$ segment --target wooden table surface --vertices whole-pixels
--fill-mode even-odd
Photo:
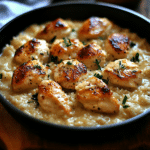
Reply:
[[[109,138],[104,140],[100,140],[94,143],[93,142],[83,143],[82,144],[82,141],[75,140],[77,141],[71,143],[65,142],[61,142],[56,140],[52,141],[47,139],[45,139],[34,133],[33,133],[24,127],[11,117],[1,104],[0,103],[0,150],[31,150],[84,150],[110,150],[108,149],[115,150],[139,150],[146,150],[150,149],[150,118],[145,119],[143,127],[139,129],[133,134],[132,133],[127,136],[123,136],[120,138],[115,138],[110,140]],[[138,4],[134,9],[149,18],[150,18],[150,1],[148,0],[141,0]]]

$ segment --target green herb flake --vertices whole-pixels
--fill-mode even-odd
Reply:
[[[102,79],[103,76],[99,74],[96,74],[95,72],[94,76],[100,79]]]
[[[58,62],[60,63],[64,60],[62,59]]]
[[[119,68],[121,69],[125,69],[126,68],[121,62],[120,60],[119,63]]]
[[[126,95],[125,95],[123,100],[122,103],[124,109],[128,108],[129,107],[131,106],[127,105],[126,104],[127,99],[128,99]]]
[[[124,106],[127,100],[128,99],[126,95],[125,95],[123,100],[122,103]]]
[[[48,64],[45,65],[48,67],[50,67],[50,65]]]
[[[98,64],[101,62],[96,59],[94,63],[96,63],[98,67],[98,70],[101,70],[101,66]]]
[[[83,43],[81,44],[86,45],[86,42],[84,41],[81,42]]]
[[[68,61],[67,63],[68,65],[72,65],[72,62]]]
[[[75,29],[72,29],[72,32],[75,32]]]
[[[35,107],[36,109],[39,105],[38,98],[38,93],[34,93],[36,94],[33,94],[31,98],[33,100],[26,102],[30,104],[31,103],[36,103],[36,107]]]
[[[135,58],[135,60],[139,62],[139,53],[136,53]]]
[[[136,44],[135,43],[131,41],[130,43],[130,47],[133,48]]]
[[[104,83],[106,83],[108,86],[109,79],[102,79]]]
[[[51,55],[50,58],[51,58],[51,62],[57,62],[58,58],[59,57]]]
[[[132,57],[131,60],[133,62],[139,62],[140,61],[139,58],[139,53],[136,53],[135,57]]]
[[[57,64],[61,63],[63,60],[62,58],[59,62],[58,60],[58,57],[56,56],[51,55],[50,58],[51,62],[53,62]]]
[[[41,69],[42,69],[41,66],[37,65],[34,65],[34,68]]]
[[[109,80],[107,79],[103,79],[103,76],[99,74],[94,73],[96,74],[93,75],[99,79],[101,79],[104,83],[108,84]]]
[[[35,59],[32,55],[32,60],[36,60]]]
[[[124,110],[125,109],[131,106],[127,105],[123,105]]]
[[[63,38],[64,42],[67,48],[68,47],[72,45],[72,44],[70,39]]]
[[[55,35],[50,41],[51,44],[55,41],[56,37]]]
[[[2,79],[2,72],[0,75],[0,79]]]

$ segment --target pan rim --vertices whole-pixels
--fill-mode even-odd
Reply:
[[[49,122],[41,120],[29,115],[26,113],[22,111],[6,99],[0,93],[0,101],[5,108],[7,107],[16,113],[19,113],[19,115],[29,119],[40,124],[47,125],[45,126],[53,127],[61,129],[71,130],[88,131],[92,131],[112,129],[119,127],[126,126],[124,125],[130,124],[142,118],[147,116],[150,112],[150,110],[146,110],[146,111],[136,116],[121,122],[113,124],[108,125],[94,126],[87,127],[83,126],[84,127],[62,125]],[[98,5],[103,7],[107,7],[120,10],[125,12],[127,13],[131,13],[131,14],[140,18],[144,20],[149,23],[150,23],[150,20],[144,16],[140,14],[139,13],[124,7],[113,4],[110,5],[109,3],[99,2],[95,3],[91,2],[58,2],[60,3],[51,4],[53,5],[46,6],[29,11],[22,14],[13,19],[3,26],[0,30],[1,33],[6,27],[17,19],[25,15],[27,15],[33,12],[38,10],[39,11],[46,8],[50,8],[58,6],[67,5],[81,4],[90,5]],[[7,111],[9,110],[7,109],[6,109]]]

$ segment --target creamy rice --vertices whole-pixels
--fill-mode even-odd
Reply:
[[[107,36],[111,33],[125,33],[129,37],[132,42],[136,43],[136,46],[130,48],[129,54],[127,56],[128,61],[133,57],[134,57],[136,53],[139,53],[139,57],[140,61],[136,63],[142,71],[142,84],[137,87],[137,88],[133,90],[121,88],[116,86],[114,86],[108,83],[108,86],[113,93],[115,97],[119,100],[120,106],[119,112],[115,114],[98,113],[90,110],[86,110],[80,102],[76,101],[76,91],[66,92],[69,97],[69,105],[72,107],[71,116],[66,115],[54,114],[50,112],[45,112],[40,106],[36,107],[36,103],[31,99],[33,94],[37,93],[37,89],[34,89],[29,92],[16,93],[12,89],[11,83],[12,79],[13,72],[19,65],[14,60],[14,56],[16,49],[17,49],[28,41],[34,38],[39,31],[45,27],[45,24],[40,25],[34,24],[29,27],[23,32],[19,33],[19,35],[12,38],[11,42],[4,47],[2,55],[0,57],[0,75],[2,75],[2,79],[0,79],[0,93],[8,100],[17,107],[26,113],[36,118],[50,122],[71,126],[98,126],[112,124],[120,122],[133,117],[146,111],[150,106],[150,50],[149,52],[150,46],[145,39],[140,38],[137,34],[131,32],[127,29],[123,29],[117,26],[118,25],[113,25],[113,28],[107,33],[106,37],[102,39],[100,38],[94,39],[90,41],[95,41],[101,46],[104,51],[105,49],[105,41]],[[68,38],[78,38],[77,32],[82,25],[84,23],[75,21],[67,20],[67,22],[71,27],[74,31],[69,34]],[[95,71],[88,70],[87,76],[94,76],[95,72],[101,74],[101,70],[93,70]],[[125,94],[128,98],[126,103],[129,107],[125,109],[122,106],[122,102],[123,101]],[[50,65],[49,74],[51,74],[51,69],[56,65],[52,62],[48,64]],[[107,59],[106,65],[111,61],[111,58]],[[52,76],[48,77],[53,80]],[[83,41],[86,42],[91,42],[89,41]],[[51,47],[51,44],[48,45]]]

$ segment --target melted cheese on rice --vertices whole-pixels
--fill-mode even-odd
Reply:
[[[36,118],[50,122],[71,126],[98,126],[118,123],[142,113],[150,108],[150,50],[149,52],[150,46],[145,39],[140,38],[136,33],[131,33],[128,29],[124,29],[116,25],[107,19],[105,18],[92,17],[83,21],[78,21],[58,19],[41,25],[34,24],[28,27],[25,31],[18,34],[18,36],[12,38],[11,42],[4,47],[2,55],[0,57],[0,93],[8,100],[17,107],[26,113]],[[27,49],[22,45],[30,47],[26,52],[30,62],[32,61],[42,63],[42,65],[46,70],[42,81],[35,81],[36,86],[26,91],[18,90],[21,86],[28,86],[25,84],[19,85],[16,91],[12,88],[14,83],[12,82],[14,73],[20,66],[21,59],[22,55],[15,60],[16,52],[19,49],[21,53],[23,49]],[[95,88],[95,84],[86,83],[90,81],[94,76],[98,78],[96,84],[100,83],[108,88],[99,89],[101,90],[103,96],[111,94],[115,100],[114,108],[117,107],[117,111],[110,111],[107,101],[109,102],[108,97],[104,108],[100,109],[97,101],[92,102],[92,99],[85,98],[84,95],[80,95],[79,101],[76,89],[78,89],[78,95],[80,90],[80,85],[87,93],[88,98],[88,89],[90,92],[90,96],[97,95],[91,90]],[[126,82],[134,81],[132,78],[117,85],[117,81],[113,84],[113,75],[118,78],[123,81],[123,79],[119,73],[125,72],[126,68],[130,68],[131,66],[126,66],[120,61],[115,59],[119,59],[122,58],[128,61],[132,61],[136,67],[136,69],[132,69],[132,74],[135,78],[137,70],[140,75],[140,83],[133,88],[129,86],[125,86]],[[77,71],[73,72],[75,69],[69,70],[72,66],[72,59],[78,59],[78,52],[92,43],[96,43],[98,49],[94,49],[95,53],[91,50],[85,53],[91,60],[82,61],[86,73],[80,73],[81,68],[76,69]],[[64,67],[68,67],[68,69],[63,69],[63,64],[61,69],[66,76],[63,77],[68,83],[74,79],[74,74],[81,77],[71,83],[74,88],[68,89],[69,85],[67,83],[63,88],[55,79],[54,74],[57,70],[58,79],[61,80],[61,75],[57,69],[57,66],[61,66],[62,61],[67,62]],[[107,46],[108,37],[115,34],[121,37],[125,35],[130,43],[130,45],[125,54],[116,46],[121,45],[126,45],[125,40],[113,38],[110,40],[115,44]],[[29,56],[32,49],[36,49],[34,43],[35,39],[42,40],[45,45],[41,45],[36,57],[36,54]],[[108,66],[111,63],[116,64],[112,73],[117,72],[118,76],[113,74],[111,78],[109,82],[109,75],[105,75],[105,71],[109,70]],[[38,102],[38,97],[35,97],[38,93],[43,83],[47,83],[42,87],[43,92],[50,92],[49,97],[41,97],[48,94],[43,93],[40,98],[40,105]],[[30,68],[26,66],[27,71],[36,70],[41,74],[42,69],[37,63]],[[48,82],[52,82],[60,88],[50,89],[55,92],[49,91]],[[28,80],[33,77],[29,72],[25,77],[24,81]],[[59,47],[56,52],[53,48],[57,40]],[[105,55],[100,57],[98,51],[102,51]],[[65,101],[61,101],[61,95],[65,96]],[[83,106],[87,106],[86,100],[88,99],[88,109]],[[77,40],[80,45],[72,43]],[[26,45],[30,41],[34,41],[30,45]],[[111,46],[115,49],[115,51],[111,50]],[[40,106],[44,103],[44,109]],[[119,57],[120,51],[123,56]],[[53,28],[49,28],[52,23]],[[23,89],[28,89],[28,87],[23,87]],[[106,99],[101,98],[101,102]],[[94,106],[96,103],[96,112]],[[53,98],[53,102],[49,101]],[[83,82],[86,86],[82,85]],[[48,35],[49,31],[51,35]],[[41,34],[42,32],[42,36],[38,36]],[[126,74],[126,75],[128,79],[128,74]],[[122,101],[126,98],[126,101]],[[55,109],[61,109],[58,111]]]

